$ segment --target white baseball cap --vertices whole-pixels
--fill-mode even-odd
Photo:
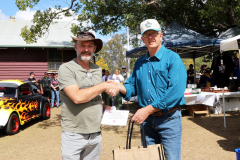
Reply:
[[[161,27],[157,20],[153,19],[148,19],[144,21],[140,24],[140,27],[141,33],[142,35],[145,31],[150,30],[160,31],[161,29]]]

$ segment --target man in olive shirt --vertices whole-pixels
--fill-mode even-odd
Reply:
[[[75,42],[74,46],[78,56],[72,61],[65,63],[60,66],[58,79],[60,90],[60,96],[63,102],[61,110],[62,140],[61,138],[62,158],[63,160],[70,159],[87,159],[92,160],[99,159],[102,146],[102,140],[100,127],[103,108],[101,93],[107,90],[111,95],[115,95],[118,91],[115,84],[110,84],[106,82],[102,82],[102,76],[100,67],[90,62],[90,60],[93,56],[93,54],[101,50],[102,46],[102,41],[99,39],[95,39],[95,36],[90,32],[80,32],[77,38],[72,36],[72,38]],[[110,106],[103,106],[110,110]]]

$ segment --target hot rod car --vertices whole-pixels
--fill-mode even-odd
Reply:
[[[28,81],[12,80],[3,80],[5,81],[0,81],[0,129],[4,129],[7,135],[8,134],[15,134],[19,132],[20,126],[33,119],[40,117],[43,119],[49,119],[50,117],[50,105],[47,99],[40,94],[38,89],[33,83]]]

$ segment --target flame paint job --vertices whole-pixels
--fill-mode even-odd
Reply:
[[[30,120],[40,116],[40,114],[34,115],[30,113],[33,111],[37,111],[39,110],[38,106],[38,101],[24,101],[23,103],[22,99],[19,99],[18,103],[14,98],[0,98],[0,111],[8,112],[9,116],[10,116],[11,113],[15,111],[18,113],[21,125],[22,125],[29,121]]]

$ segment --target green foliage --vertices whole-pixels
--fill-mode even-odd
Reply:
[[[216,36],[221,32],[225,31],[233,25],[240,25],[240,0],[190,0],[134,0],[71,0],[70,8],[63,10],[56,2],[55,11],[48,9],[45,11],[37,11],[33,20],[35,27],[32,25],[30,29],[24,28],[22,35],[27,42],[35,42],[40,37],[48,31],[49,26],[53,21],[53,19],[60,19],[59,14],[63,14],[68,17],[77,14],[80,25],[79,26],[73,25],[72,30],[75,34],[81,30],[93,30],[105,35],[116,32],[127,26],[130,28],[131,42],[136,48],[139,44],[139,40],[135,36],[140,33],[139,24],[145,19],[153,18],[158,20],[161,24],[163,29],[170,24],[174,19],[188,28],[205,35],[210,36]],[[28,7],[34,7],[40,0],[16,0],[16,3],[20,10],[24,10]],[[88,21],[89,25],[83,25]]]
[[[199,73],[201,69],[201,67],[203,64],[207,64],[207,67],[211,67],[211,62],[204,62],[205,57],[198,57],[200,58],[196,58],[195,61],[195,68],[194,68],[196,71],[196,73]],[[187,71],[189,69],[189,65],[192,64],[194,65],[193,59],[184,59],[186,58],[182,59],[183,62],[186,68]]]
[[[16,0],[15,4],[16,4],[19,9],[25,11],[27,7],[32,8],[41,0]]]
[[[78,13],[78,12],[81,8],[82,7],[79,2],[75,3],[73,3],[77,0],[71,0],[71,2],[70,7],[66,9],[62,9],[60,5],[55,5],[55,9],[49,8],[44,11],[37,10],[35,14],[34,15],[32,22],[35,24],[31,26],[30,27],[28,30],[28,26],[25,26],[22,30],[20,35],[21,35],[26,43],[33,43],[37,41],[38,39],[39,38],[43,36],[47,33],[49,28],[51,24],[57,23],[56,19],[57,20],[59,20],[63,17],[60,16],[63,15],[66,17],[71,17]],[[26,10],[27,7],[33,8],[40,0],[16,0],[16,4],[19,9],[22,10]],[[72,29],[73,31],[75,30],[73,29]],[[71,8],[71,12],[70,10]]]
[[[137,58],[131,58],[130,65],[131,73],[132,73],[134,66],[137,60]]]
[[[108,68],[110,72],[110,74],[115,73],[116,68],[117,69],[121,70],[122,66],[127,63],[125,61],[125,56],[126,50],[124,47],[125,44],[126,46],[126,35],[124,34],[120,34],[122,35],[115,34],[117,35],[112,36],[111,40],[104,44],[102,49],[99,53],[99,58],[104,58],[105,62],[106,61]]]

